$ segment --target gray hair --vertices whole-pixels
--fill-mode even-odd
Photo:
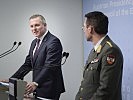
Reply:
[[[45,23],[46,25],[46,20],[45,19],[42,15],[36,14],[32,15],[29,19],[29,20],[32,19],[39,17],[44,25]]]

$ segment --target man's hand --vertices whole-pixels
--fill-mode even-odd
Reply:
[[[35,92],[34,91],[37,87],[36,83],[35,82],[31,82],[27,84],[26,87],[26,93],[24,94],[29,95],[31,93]]]
[[[2,82],[9,83],[9,79],[4,79],[0,80],[0,82]]]

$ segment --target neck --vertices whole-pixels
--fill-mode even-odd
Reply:
[[[100,39],[104,37],[106,35],[104,34],[101,35],[95,34],[94,33],[92,41],[93,45],[96,45]]]

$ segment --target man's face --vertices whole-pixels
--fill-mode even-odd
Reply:
[[[83,30],[85,34],[85,36],[87,40],[87,41],[91,41],[92,39],[92,26],[90,25],[86,25],[86,19],[85,19],[83,27]]]
[[[30,24],[30,28],[34,36],[39,38],[46,32],[47,28],[46,24],[44,25],[41,20],[40,17],[38,17],[36,18],[30,19],[29,24]]]

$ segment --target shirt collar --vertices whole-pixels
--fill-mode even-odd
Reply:
[[[105,34],[104,38],[103,36],[94,47],[95,51],[97,50],[97,49],[100,45],[103,40],[106,36]]]
[[[44,35],[37,39],[40,39],[40,42],[42,42],[43,38],[47,35],[48,31],[48,30],[43,34]]]

